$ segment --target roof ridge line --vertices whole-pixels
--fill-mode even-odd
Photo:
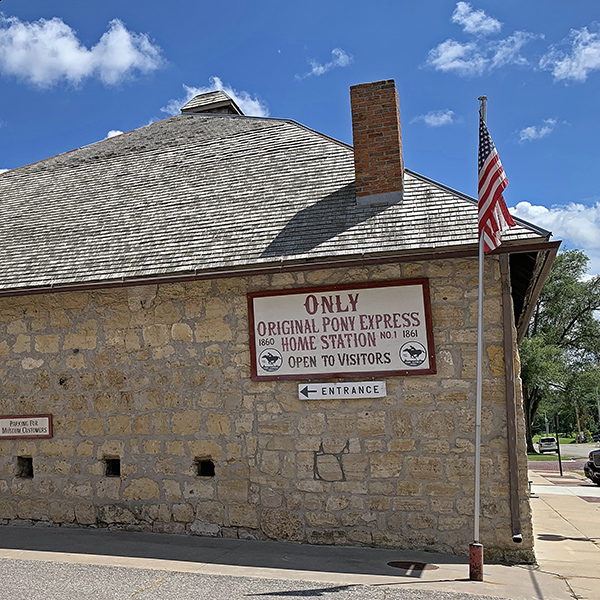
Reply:
[[[309,127],[293,119],[287,118],[266,116],[240,115],[213,113],[186,113],[178,116],[211,117],[220,117],[240,119],[246,118],[247,119],[268,120],[288,123],[299,127],[328,140],[338,144],[346,148],[353,150],[353,146]]]
[[[475,198],[463,192],[457,190],[428,177],[407,168],[404,170],[417,179],[435,186],[443,190],[451,193],[477,206],[479,201]],[[514,215],[511,215],[515,221],[523,226],[532,230],[541,235],[548,237],[552,236],[552,232],[544,229],[536,225]]]

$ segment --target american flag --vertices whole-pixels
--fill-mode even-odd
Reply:
[[[502,232],[516,225],[506,206],[502,193],[509,183],[505,174],[496,149],[489,134],[486,124],[480,114],[478,163],[479,239],[483,234],[484,250],[486,254],[497,248],[502,243]]]

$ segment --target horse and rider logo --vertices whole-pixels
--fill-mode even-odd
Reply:
[[[427,357],[427,351],[421,343],[412,341],[414,342],[406,342],[400,349],[399,356],[402,362],[409,367],[417,367],[424,363]]]
[[[428,355],[425,347],[420,342],[412,341],[404,344],[399,351],[399,358],[406,366],[414,368],[423,364],[426,360]],[[266,372],[271,373],[278,371],[281,367],[283,363],[283,358],[281,352],[275,348],[270,348],[266,349],[260,354],[258,362],[262,370]]]
[[[281,367],[283,360],[281,353],[277,349],[273,348],[270,348],[265,350],[260,354],[259,359],[259,364],[262,369],[267,372],[275,372]]]

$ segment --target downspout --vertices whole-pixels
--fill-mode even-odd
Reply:
[[[511,290],[509,258],[509,254],[499,255],[502,290],[502,299],[504,342],[505,382],[507,418],[507,437],[508,447],[510,503],[512,538],[515,543],[523,542],[520,515],[518,464],[517,449],[517,428],[515,376],[515,359],[514,355],[516,342]]]

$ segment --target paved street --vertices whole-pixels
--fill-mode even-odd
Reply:
[[[325,597],[334,600],[370,599],[377,600],[417,600],[423,598],[458,600],[470,598],[509,598],[521,600],[571,600],[572,596],[564,582],[555,576],[532,567],[484,565],[484,582],[468,581],[468,565],[465,558],[449,555],[364,548],[330,547],[212,538],[43,527],[11,527],[2,528],[0,542],[0,597],[33,600],[50,598],[64,600],[149,598],[186,600],[190,599],[231,600],[255,597]],[[393,568],[389,563],[401,561],[407,563]]]
[[[561,444],[560,447],[561,457],[566,460],[575,459],[579,462],[585,462],[590,451],[598,448],[599,447],[596,443],[574,444]],[[547,452],[545,456],[556,456],[556,452]],[[534,444],[534,448],[538,449],[538,444]]]
[[[587,443],[585,444],[561,444],[560,449],[562,457],[569,458],[574,458],[583,463],[587,460],[588,455],[590,451],[596,449],[600,446],[594,443]]]
[[[394,586],[347,584],[337,585],[306,581],[262,579],[235,576],[222,576],[131,568],[121,568],[93,565],[49,563],[16,560],[8,561],[8,569],[3,568],[0,577],[3,598],[18,600],[68,600],[72,599],[107,600],[134,598],[138,600],[243,600],[266,598],[322,597],[338,600],[420,600],[426,598],[440,600],[465,600],[474,598],[472,594],[435,592],[427,588],[419,590],[418,582],[402,583]],[[475,596],[479,598],[491,598],[488,596]]]

